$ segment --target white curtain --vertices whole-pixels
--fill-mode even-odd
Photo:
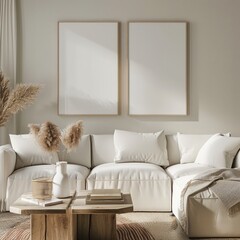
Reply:
[[[16,4],[16,0],[0,0],[0,69],[3,73],[10,81],[11,86],[14,87],[16,83],[16,75],[17,41],[17,27]],[[0,128],[0,145],[8,143],[9,139],[8,134],[16,131],[16,123],[15,118],[12,118],[6,126]]]

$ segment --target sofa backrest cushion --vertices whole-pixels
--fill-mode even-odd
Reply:
[[[110,163],[114,162],[114,159],[115,153],[113,135],[111,134],[109,135],[91,135],[92,149],[92,167],[98,166],[98,165],[106,163]],[[167,145],[168,156],[169,164],[171,165],[175,164],[180,163],[180,156],[177,139],[177,135],[176,134],[174,135],[166,135]]]
[[[191,163],[195,162],[197,156],[199,151],[201,148],[205,143],[212,135],[205,135],[191,134],[187,134],[177,133],[178,143],[179,144],[180,156],[181,156],[180,161],[182,163]]]
[[[92,167],[98,166],[98,165],[106,163],[110,163],[114,162],[114,157],[115,153],[114,146],[113,136],[112,134],[110,135],[91,135],[92,151]]]
[[[22,135],[10,135],[11,144],[13,149],[17,153],[17,157],[15,169],[35,165],[50,164],[54,164],[61,159],[62,160],[66,160],[68,163],[86,166],[86,167],[91,168],[91,150],[90,135],[86,135],[82,136],[81,140],[78,146],[70,152],[63,156],[67,159],[62,159],[61,153],[51,152],[47,152],[41,148],[35,138],[32,134],[24,134]]]
[[[174,134],[170,135],[166,135],[167,144],[167,148],[168,154],[169,165],[179,164],[180,162],[180,153],[179,149],[178,142],[177,134]]]
[[[88,168],[91,168],[91,146],[90,135],[83,135],[79,144],[79,145],[70,152],[66,154],[66,159],[68,163],[80,165],[84,166]]]
[[[32,134],[14,135],[10,134],[10,138],[12,147],[15,152],[16,152],[17,156],[15,169],[34,165],[49,164],[54,164],[59,160],[58,156],[56,152],[47,152],[43,150],[37,142],[35,138]]]

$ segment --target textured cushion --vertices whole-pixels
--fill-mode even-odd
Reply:
[[[169,166],[166,170],[166,171],[171,178],[174,179],[185,176],[193,175],[196,176],[196,175],[201,173],[211,168],[212,167],[196,164],[198,163],[188,163],[186,164],[178,164],[171,166]]]
[[[33,165],[46,164],[54,164],[58,161],[58,157],[57,153],[53,152],[47,152],[43,150],[37,142],[34,136],[30,134],[26,134],[22,135],[10,135],[11,144],[13,148],[17,155],[16,165],[16,169],[24,167]]]
[[[36,178],[45,177],[53,177],[55,173],[55,165],[40,165],[36,166],[32,166],[23,168],[16,170],[13,174],[9,176],[7,184],[7,190],[6,205],[8,211],[10,204],[11,204],[24,193],[31,191],[31,180]],[[79,191],[85,189],[85,180],[89,173],[89,169],[83,166],[78,165],[68,164],[67,167],[67,171],[69,175],[70,179],[70,186],[72,191],[75,190]]]
[[[87,189],[119,188],[125,193],[131,193],[132,198],[135,211],[171,211],[171,179],[161,167],[153,164],[143,163],[123,163],[119,164],[115,163],[107,163],[98,166],[93,169],[87,179]]]
[[[230,137],[222,136],[218,134],[212,136],[203,146],[200,150],[196,159],[196,163],[214,167],[219,168],[231,168],[232,166],[233,160],[237,153],[240,147],[240,138],[234,137]]]
[[[114,158],[115,162],[141,162],[152,163],[163,166],[168,166],[169,164],[167,156],[166,139],[163,131],[155,133],[139,133],[117,130],[115,130],[114,134],[114,138],[115,156]]]
[[[71,151],[72,152],[67,153],[66,159],[68,163],[81,165],[91,168],[91,152],[90,139],[90,135],[86,135],[82,136],[81,140],[78,146]]]

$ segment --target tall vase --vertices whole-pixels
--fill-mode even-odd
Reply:
[[[67,162],[63,161],[61,161],[56,163],[56,173],[54,177],[53,178],[53,187],[52,192],[53,190],[53,195],[58,198],[65,198],[70,196],[70,192],[69,177],[67,171]]]

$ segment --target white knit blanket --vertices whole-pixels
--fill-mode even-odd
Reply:
[[[234,208],[240,201],[240,169],[210,169],[202,174],[198,175],[188,182],[182,191],[181,194],[180,212],[181,214],[180,218],[180,222],[184,230],[188,235],[188,215],[187,211],[188,199],[195,194],[204,190],[209,187],[211,191],[215,193],[229,213],[233,213],[232,212]]]

